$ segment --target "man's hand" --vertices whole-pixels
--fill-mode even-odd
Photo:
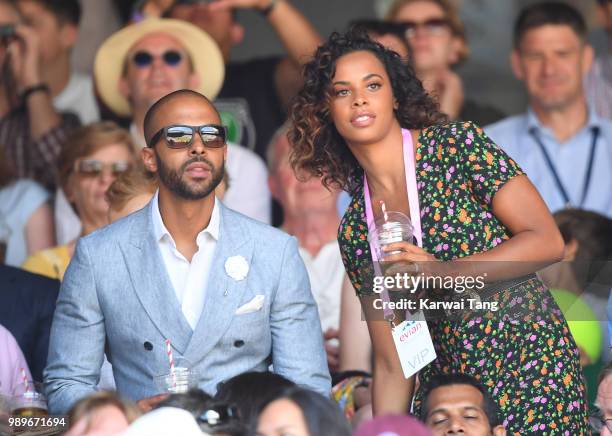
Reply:
[[[330,328],[324,333],[325,349],[326,352],[328,365],[330,372],[334,372],[338,371],[339,367],[339,346],[337,345],[337,341],[332,341],[336,343],[330,343],[331,340],[337,340],[339,337],[339,333],[337,329]]]
[[[30,27],[19,23],[15,28],[15,33],[17,37],[9,44],[8,49],[10,55],[13,74],[18,86],[18,92],[22,92],[26,88],[40,84],[41,82],[40,40],[38,34]]]
[[[169,397],[169,394],[160,394],[155,396],[147,398],[142,399],[137,402],[137,404],[142,411],[146,413],[150,411],[159,403]]]

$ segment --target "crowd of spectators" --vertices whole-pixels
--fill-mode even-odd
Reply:
[[[293,138],[324,137],[323,127],[311,133],[296,125],[296,115],[317,112],[295,96],[313,87],[311,59],[326,40],[290,0],[150,0],[114,3],[126,23],[91,52],[91,75],[76,72],[71,56],[76,43],[89,32],[80,25],[83,3],[78,0],[0,0],[0,435],[13,411],[12,400],[35,388],[45,392],[49,413],[67,415],[66,435],[361,435],[515,435],[519,420],[507,411],[528,408],[481,374],[487,363],[415,379],[415,395],[399,413],[381,413],[381,394],[398,386],[376,386],[374,373],[391,367],[378,357],[382,342],[362,313],[363,296],[342,254],[337,232],[358,235],[342,214],[358,207],[355,191],[331,182],[324,171],[309,173],[296,164]],[[472,126],[507,154],[511,170],[526,174],[553,217],[564,243],[560,262],[539,267],[538,276],[552,292],[550,315],[568,319],[564,347],[576,347],[586,391],[590,427],[602,434],[612,434],[612,18],[612,0],[597,0],[597,7],[610,41],[610,53],[597,56],[588,42],[589,29],[580,12],[565,2],[535,2],[516,16],[509,57],[513,72],[523,85],[529,102],[523,114],[510,115],[474,100],[456,70],[470,55],[469,41],[455,0],[394,0],[383,19],[364,18],[350,23],[350,32],[366,35],[384,50],[393,50],[432,104],[413,112],[448,125]],[[219,179],[212,191],[210,227],[195,234],[189,257],[175,231],[165,213],[167,189],[181,189],[177,174],[195,163]],[[282,42],[286,55],[234,62],[231,50],[249,35],[235,15],[246,8],[259,12]],[[229,261],[239,257],[244,244],[255,253],[285,239],[260,224],[271,225],[294,237],[276,247],[277,252],[253,260],[251,275],[233,288],[220,279],[202,288],[224,301],[213,308],[202,308],[207,299],[190,296],[190,289],[226,273],[236,279]],[[218,247],[228,207],[257,230],[253,240],[234,244],[228,262],[217,264],[218,250],[197,258],[205,240]],[[168,395],[149,376],[189,353],[202,378],[187,390]],[[528,400],[552,415],[525,418],[529,421],[579,413],[579,404],[546,404],[540,396]],[[150,223],[136,212],[152,209],[156,241],[142,250],[137,241],[144,230],[124,223]],[[167,266],[149,277],[137,276],[128,265],[137,258]],[[171,146],[170,118],[189,132],[189,145]],[[332,149],[319,156],[309,155],[340,171],[344,168]],[[179,170],[166,166],[185,147],[193,155]],[[492,177],[469,181],[495,193],[500,182]],[[293,285],[299,288],[303,271],[310,291],[292,300]],[[165,344],[152,338],[176,322],[178,326]],[[119,232],[122,228],[126,247],[105,248]],[[492,165],[500,157],[488,154],[474,166]],[[223,322],[211,331],[201,313]],[[330,147],[343,138],[336,129],[325,143]],[[320,76],[335,61],[331,55],[321,63]],[[329,88],[316,97],[327,102],[335,91]],[[521,367],[532,366],[528,360],[543,356],[521,356]],[[230,316],[246,320],[237,332]],[[151,328],[136,324],[146,316],[152,319]],[[323,121],[331,117],[328,109],[315,113]],[[108,295],[123,279],[121,295]],[[270,276],[280,285],[268,294]],[[297,361],[313,366],[303,375]],[[107,265],[114,277],[98,277]],[[201,112],[208,122],[193,127]],[[486,225],[480,232],[489,240],[492,232]],[[212,142],[222,136],[224,152]],[[152,150],[166,142],[163,155]],[[222,132],[203,130],[223,124]],[[319,323],[305,323],[312,313]],[[204,157],[195,157],[201,142]],[[278,343],[292,352],[281,354]],[[150,361],[138,362],[143,351]],[[308,118],[302,126],[318,125]]]

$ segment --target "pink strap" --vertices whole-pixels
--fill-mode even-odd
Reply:
[[[410,218],[416,240],[419,247],[422,247],[422,234],[418,193],[416,179],[416,172],[415,163],[413,159],[413,143],[410,131],[406,129],[402,129],[403,147],[403,158],[404,162],[407,191],[410,211]],[[366,175],[364,173],[364,189],[366,218],[369,233],[375,228],[371,199]],[[370,241],[370,249],[374,264],[378,261],[376,249]]]

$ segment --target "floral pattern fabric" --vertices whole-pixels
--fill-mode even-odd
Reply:
[[[438,373],[466,373],[472,375],[489,389],[500,408],[508,434],[549,434],[574,435],[589,434],[584,386],[577,348],[562,314],[548,290],[536,277],[499,292],[488,300],[498,302],[498,312],[476,312],[468,318],[430,320],[430,329],[438,357],[419,374],[422,386]],[[516,163],[485,135],[483,130],[469,121],[425,128],[421,131],[415,151],[416,171],[424,249],[440,260],[446,261],[486,251],[510,238],[509,232],[492,213],[493,196],[506,182],[523,173]],[[340,225],[338,239],[345,267],[358,295],[372,295],[373,266],[368,241],[363,188],[356,190]],[[416,393],[416,404],[418,408],[420,392]]]

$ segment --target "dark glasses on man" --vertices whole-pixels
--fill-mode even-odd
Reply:
[[[144,50],[140,50],[135,53],[132,57],[132,61],[138,68],[142,68],[150,66],[152,64],[155,57],[154,55]],[[169,50],[162,53],[161,58],[167,66],[176,66],[182,61],[183,55],[179,52],[175,50]]]
[[[226,141],[226,131],[225,126],[212,124],[198,126],[178,125],[173,125],[165,127],[156,132],[148,143],[148,147],[153,147],[160,139],[164,138],[167,146],[174,149],[180,149],[188,147],[192,145],[196,132],[200,135],[201,140],[205,147],[210,148],[220,148],[224,146]]]
[[[81,175],[91,177],[97,177],[105,171],[110,171],[115,176],[125,172],[130,169],[130,163],[126,161],[119,161],[107,163],[92,159],[83,159],[85,160],[80,160],[75,163],[75,172]]]
[[[423,29],[427,34],[432,35],[437,35],[441,33],[448,28],[449,24],[448,20],[444,18],[432,18],[422,22],[408,21],[404,21],[401,23],[404,28],[404,33],[407,38],[412,38],[416,35],[417,29]]]

